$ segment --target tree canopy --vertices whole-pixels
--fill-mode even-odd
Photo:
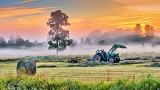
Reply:
[[[48,41],[49,47],[47,48],[51,49],[55,49],[58,51],[56,52],[66,49],[66,47],[72,44],[73,40],[71,39],[69,39],[69,31],[67,30],[65,30],[61,27],[63,26],[67,26],[71,24],[68,22],[68,18],[70,18],[64,13],[60,11],[62,10],[59,10],[51,12],[51,15],[49,19],[48,20],[47,24],[51,29],[48,33]]]

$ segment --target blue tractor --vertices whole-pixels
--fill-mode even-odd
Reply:
[[[116,63],[120,62],[120,58],[118,53],[115,53],[117,49],[118,48],[122,48],[122,49],[126,48],[126,46],[119,44],[114,44],[111,49],[107,52],[106,52],[103,50],[97,50],[95,55],[93,57],[92,61],[99,61],[99,62],[103,61],[111,63]]]

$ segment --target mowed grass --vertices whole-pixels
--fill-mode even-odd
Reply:
[[[71,63],[59,62],[37,62],[37,66],[46,64],[47,65],[57,65],[57,67],[53,68],[37,68],[37,72],[35,76],[38,77],[42,78],[47,79],[53,78],[63,80],[68,80],[68,79],[81,81],[84,82],[97,82],[101,81],[108,82],[113,82],[119,79],[123,79],[122,78],[126,79],[130,79],[130,80],[134,79],[139,80],[140,78],[148,76],[149,74],[153,75],[153,78],[160,78],[160,68],[150,67],[143,67],[143,64],[125,65],[115,65],[111,66],[107,65],[103,65],[92,67],[66,67]],[[12,63],[0,63],[0,76],[5,78],[6,77],[10,75],[15,76],[17,76],[16,71],[16,62]]]

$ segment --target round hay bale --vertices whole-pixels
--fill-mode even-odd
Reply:
[[[17,67],[17,74],[20,75],[24,74],[29,75],[35,75],[36,73],[36,62],[34,61],[26,61],[22,60],[18,62]]]

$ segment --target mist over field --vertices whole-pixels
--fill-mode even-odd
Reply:
[[[111,49],[112,45],[117,44],[122,44],[126,46],[128,48],[126,49],[117,49],[116,53],[133,53],[152,52],[159,52],[160,48],[160,38],[152,32],[146,30],[146,33],[143,33],[139,27],[140,24],[137,24],[134,30],[129,30],[131,29],[126,30],[120,29],[115,29],[114,31],[106,32],[102,32],[102,30],[97,29],[90,32],[87,36],[82,38],[79,40],[77,40],[73,38],[73,44],[69,47],[62,51],[61,52],[60,50],[58,55],[75,55],[86,54],[90,54],[94,55],[96,51],[96,50],[100,50],[103,49],[107,52]],[[53,55],[57,55],[57,54],[56,50],[49,50],[48,47],[47,41],[41,43],[37,41],[31,42],[30,40],[26,40],[20,37],[21,36],[16,37],[16,38],[12,36],[8,41],[4,40],[6,39],[2,37],[0,39],[0,47],[1,45],[0,52],[0,58],[22,57],[25,56],[34,56]]]
[[[42,47],[28,48],[20,49],[6,48],[0,49],[0,58],[10,58],[15,57],[32,56],[38,56],[53,55],[57,55],[56,52],[56,50],[48,50],[48,47],[46,46],[44,46]],[[89,54],[95,54],[96,50],[97,50],[100,49],[98,50],[104,49],[107,53],[109,50],[112,46],[113,45],[106,45],[102,46],[96,45],[78,45],[78,46],[70,48],[65,49],[67,50],[61,51],[60,51],[58,55],[72,55]],[[147,44],[149,45],[144,45],[135,44],[131,45],[126,45],[127,49],[117,49],[117,51],[116,52],[121,54],[122,53],[137,53],[148,52],[152,52],[159,53],[160,47],[160,46],[154,46]]]

